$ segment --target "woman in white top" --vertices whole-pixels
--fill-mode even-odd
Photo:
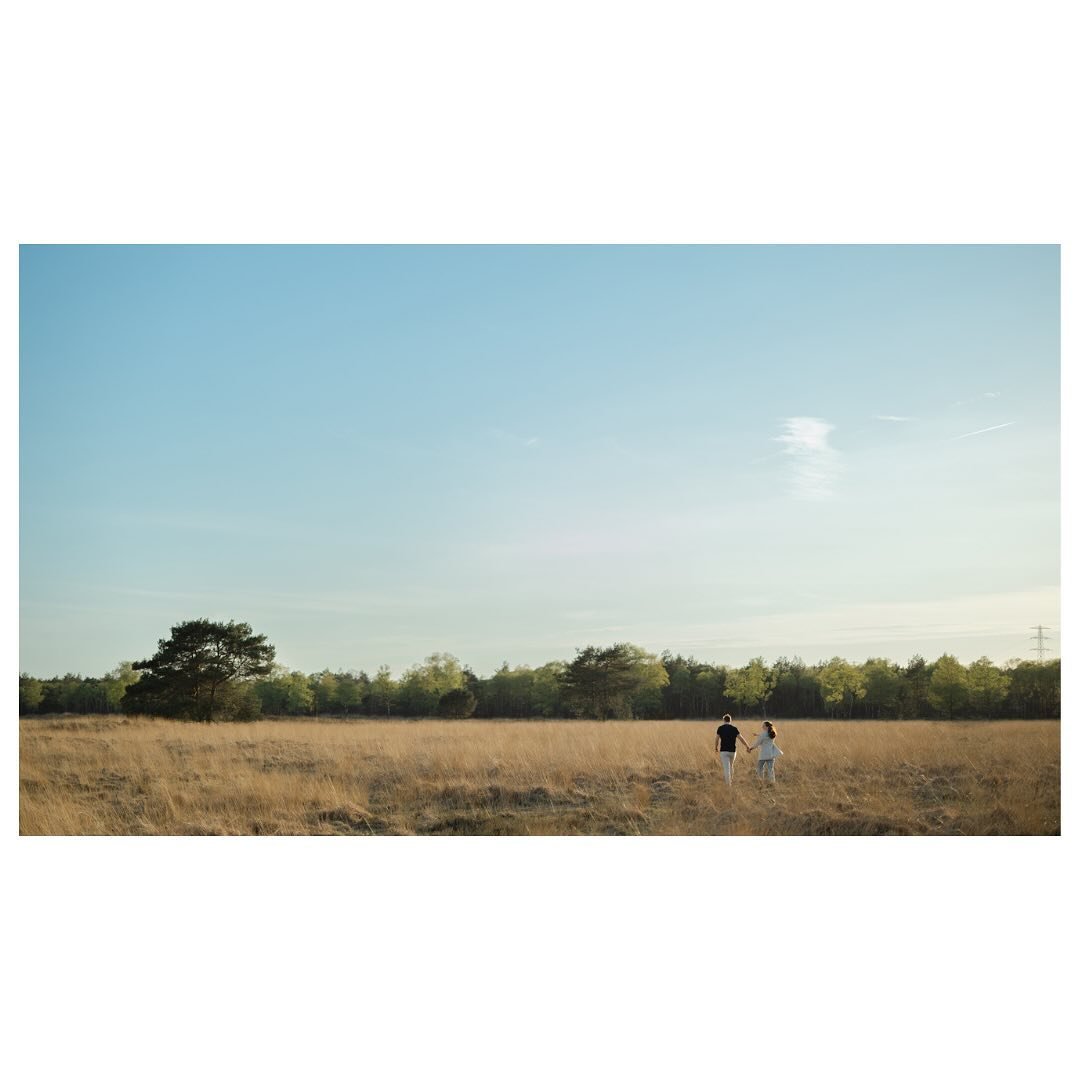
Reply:
[[[771,783],[775,783],[774,764],[775,758],[782,755],[782,751],[776,744],[776,729],[770,721],[764,721],[762,731],[751,745],[751,749],[758,748],[757,768],[759,777],[763,778],[767,777]]]

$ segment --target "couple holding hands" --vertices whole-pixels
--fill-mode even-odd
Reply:
[[[757,768],[759,776],[775,784],[774,760],[783,753],[776,744],[776,730],[773,724],[767,720],[763,722],[761,731],[752,744],[747,743],[733,723],[730,714],[725,714],[716,733],[715,749],[719,754],[726,783],[731,784],[733,767],[737,749],[737,742],[741,742],[748,751],[758,750]]]

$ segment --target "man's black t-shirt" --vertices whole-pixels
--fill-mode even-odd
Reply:
[[[737,738],[739,731],[735,726],[729,723],[725,723],[718,727],[717,734],[720,740],[720,752],[736,752],[737,748]]]

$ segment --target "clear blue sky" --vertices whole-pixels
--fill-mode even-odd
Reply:
[[[1028,656],[1030,624],[1059,622],[1059,260],[1057,247],[31,247],[21,249],[21,669],[40,675],[104,672],[121,660],[148,657],[173,623],[199,616],[248,621],[276,645],[280,662],[303,669],[405,667],[435,650],[449,650],[478,670],[571,657],[576,646],[624,640],[735,664],[757,654],[823,656]]]

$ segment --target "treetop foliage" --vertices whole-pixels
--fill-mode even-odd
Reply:
[[[177,625],[150,660],[122,664],[100,679],[69,675],[44,680],[20,675],[20,714],[138,712],[195,719],[249,719],[264,716],[590,718],[712,718],[723,714],[852,719],[921,718],[1052,718],[1060,716],[1060,662],[1011,661],[1000,666],[983,657],[966,666],[948,653],[931,662],[917,655],[903,665],[878,657],[856,665],[838,656],[809,666],[800,658],[781,657],[771,664],[760,656],[739,667],[717,665],[666,652],[658,656],[627,642],[581,648],[571,662],[553,661],[536,668],[504,662],[492,675],[482,678],[449,653],[434,653],[396,678],[385,664],[371,676],[360,670],[302,673],[273,664],[274,648],[246,624],[197,621]]]
[[[579,651],[562,676],[561,683],[566,702],[582,714],[597,719],[633,716],[635,699],[653,690],[657,690],[669,684],[669,674],[656,657],[629,643],[617,643],[607,648],[588,647]]]
[[[198,619],[174,625],[169,639],[159,639],[157,652],[150,659],[133,663],[133,670],[145,673],[128,688],[122,700],[126,712],[156,712],[165,715],[212,720],[225,686],[270,674],[275,651],[263,635],[255,635],[248,623],[219,623]]]

